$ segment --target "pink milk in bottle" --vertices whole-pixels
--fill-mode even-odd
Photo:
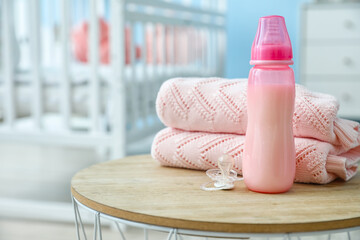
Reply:
[[[295,92],[295,83],[293,70],[288,65],[293,64],[291,43],[287,31],[284,18],[280,16],[269,16],[260,18],[257,33],[253,44],[250,64],[255,65],[250,71],[248,81],[248,92],[247,94],[248,114],[247,128],[243,161],[243,175],[246,186],[252,191],[266,193],[279,193],[288,191],[291,187],[293,183],[295,174],[295,152],[292,122],[292,118],[294,110]]]

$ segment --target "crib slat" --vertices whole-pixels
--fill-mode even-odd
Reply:
[[[185,25],[182,29],[183,41],[183,50],[182,48],[183,56],[183,69],[187,69],[188,62],[189,58],[188,53],[188,48],[189,44],[188,39],[188,33],[189,35],[188,29]]]
[[[157,55],[157,50],[158,52],[157,45],[157,41],[158,41],[156,33],[156,24],[154,23],[151,24],[151,28],[152,34],[151,33],[152,41],[152,52],[151,50],[152,58],[152,68],[151,75],[152,73],[151,90],[151,96],[153,96],[153,98],[157,95],[157,91],[158,75]],[[156,115],[155,106],[151,106],[151,113]]]
[[[177,55],[176,53],[177,60],[176,62],[178,66],[178,72],[182,72],[182,66],[184,53],[183,55],[183,49],[184,45],[183,44],[183,40],[184,36],[182,34],[182,25],[180,25],[176,27],[176,34],[177,47],[176,45]]]
[[[164,80],[164,72],[165,68],[164,64],[165,58],[165,51],[166,47],[165,40],[165,25],[163,24],[158,24],[157,29],[157,47],[158,59],[157,66],[159,75],[158,80],[158,85],[157,92],[160,87],[162,83]]]
[[[2,20],[2,45],[3,43],[2,49],[3,53],[2,57],[3,71],[3,78],[4,76],[3,85],[3,93],[2,93],[4,100],[4,123],[10,127],[13,125],[15,117],[15,108],[14,76],[14,54],[12,51],[14,48],[14,42],[12,38],[12,34],[8,34],[13,32],[12,26],[14,25],[13,20],[13,0],[2,0],[1,12]]]
[[[157,55],[156,58],[156,70],[157,74],[156,85],[156,91],[154,96],[156,96],[159,89],[161,85],[164,80],[163,72],[164,70],[163,62],[164,60],[164,50],[165,46],[164,41],[164,36],[165,32],[164,30],[164,26],[165,25],[157,23],[159,24],[156,24],[156,35],[155,33],[156,39],[156,48],[155,50]]]
[[[207,68],[207,51],[208,39],[206,29],[202,28],[201,28],[200,32],[201,44],[201,62],[202,74],[206,74]]]
[[[215,62],[216,69],[217,73],[217,76],[221,76],[222,70],[222,68],[220,60],[222,58],[221,51],[221,37],[222,31],[220,30],[215,30],[215,34],[216,42],[215,46],[214,46],[216,50],[214,52],[216,57]]]
[[[112,143],[112,147],[111,158],[118,158],[126,156],[126,99],[125,95],[126,93],[124,77],[124,24],[125,0],[111,0],[110,5],[110,19],[111,23],[110,28],[110,45],[111,57],[110,61],[112,72],[110,80],[111,98],[111,107],[110,111],[112,114],[112,118],[111,133],[113,138]]]
[[[90,86],[89,90],[90,92],[89,110],[91,122],[91,132],[97,132],[101,129],[99,128],[100,124],[100,102],[99,89],[100,87],[98,70],[99,66],[99,37],[100,33],[99,28],[99,23],[97,11],[97,0],[90,0],[90,10],[89,33],[88,39],[89,45],[89,49],[90,75]]]
[[[197,31],[196,27],[192,27],[192,44],[192,69],[194,74],[198,74],[197,71],[197,46],[198,42],[197,35]]]
[[[195,68],[198,73],[201,73],[201,50],[202,52],[201,46],[202,46],[200,34],[200,30],[199,28],[195,28],[195,35],[196,43],[195,48],[196,52],[195,56],[196,64],[196,68]]]
[[[69,49],[69,35],[70,13],[70,4],[69,0],[60,0],[61,8],[61,54],[62,52],[61,61],[61,67],[62,73],[60,87],[61,85],[61,110],[63,121],[63,125],[65,130],[69,130],[70,122],[71,107],[70,84],[71,84],[70,79],[70,75],[69,62],[70,58]]]
[[[172,67],[173,70],[176,64],[176,54],[175,56],[176,47],[175,36],[176,28],[177,27],[173,26],[171,28],[170,40],[169,38],[170,44],[171,53],[170,57],[171,56],[170,60],[170,64]]]
[[[221,76],[221,65],[219,61],[219,60],[221,57],[221,53],[219,51],[221,48],[220,44],[221,42],[221,31],[216,29],[214,29],[215,35],[215,39],[214,52],[215,58],[214,62],[217,73],[217,76]]]
[[[212,49],[213,45],[213,37],[211,29],[207,29],[207,35],[206,35],[208,40],[207,49],[207,56],[206,60],[207,64],[207,74],[212,74],[212,69],[213,53]]]
[[[204,47],[204,55],[203,64],[204,68],[203,70],[205,74],[205,76],[208,76],[209,68],[210,52],[209,50],[211,42],[209,31],[209,29],[203,29],[203,33]]]
[[[131,74],[131,78],[130,79],[126,79],[124,80],[130,84],[131,97],[130,95],[131,107],[131,129],[132,131],[137,130],[137,124],[139,121],[139,101],[138,101],[140,96],[139,91],[139,84],[140,84],[137,78],[136,68],[135,57],[135,46],[134,42],[135,36],[134,32],[135,28],[134,29],[135,25],[132,21],[128,26],[130,28],[129,35],[130,43],[126,45],[127,51],[131,52],[130,53]]]
[[[142,34],[141,36],[143,40],[142,50],[141,54],[142,60],[142,65],[143,77],[142,82],[144,91],[143,92],[143,103],[142,101],[143,107],[142,106],[143,111],[143,115],[148,116],[150,111],[149,112],[150,100],[150,94],[149,89],[150,83],[148,78],[148,74],[147,67],[148,67],[147,62],[148,55],[147,42],[147,24],[144,22],[142,22]],[[145,125],[149,122],[145,121]]]
[[[176,75],[179,71],[180,67],[179,67],[181,63],[181,45],[182,47],[181,39],[180,28],[179,26],[175,26],[174,29],[174,55],[175,63],[175,70]]]
[[[164,73],[166,61],[166,36],[165,25],[162,25],[160,29],[160,33],[161,39],[159,46],[161,50],[160,64],[162,69],[162,73]]]
[[[32,0],[28,2],[29,4],[29,8],[30,12],[29,17],[30,17],[29,21],[30,25],[30,35],[31,57],[32,82],[33,91],[32,114],[34,121],[35,128],[42,129],[42,120],[41,120],[43,113],[42,102],[43,104],[43,91],[40,68],[41,61],[40,56],[41,51],[40,46],[40,4],[39,0]]]
[[[195,40],[193,36],[193,32],[191,27],[187,27],[187,43],[188,41],[187,51],[188,55],[187,66],[188,71],[191,72],[193,69],[193,56],[194,52],[193,48],[194,46],[194,42]]]
[[[211,50],[212,52],[212,65],[211,67],[213,72],[212,74],[216,76],[219,76],[219,69],[217,65],[217,57],[218,59],[217,51],[215,51],[219,48],[217,48],[218,40],[218,33],[214,28],[212,31],[212,36],[213,42]]]
[[[220,41],[217,47],[218,49],[218,53],[220,56],[218,60],[218,65],[220,69],[220,76],[224,76],[225,72],[225,52],[227,47],[226,46],[226,31],[222,30],[220,30]],[[223,7],[226,9],[226,6]]]

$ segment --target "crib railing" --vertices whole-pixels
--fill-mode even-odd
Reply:
[[[0,140],[22,140],[46,144],[49,143],[74,146],[99,147],[108,148],[112,158],[125,156],[127,143],[141,139],[148,134],[154,133],[162,126],[156,117],[155,104],[156,94],[162,82],[171,77],[184,76],[223,76],[224,70],[226,40],[225,25],[225,0],[204,0],[198,7],[169,1],[151,0],[112,0],[102,1],[96,0],[80,1],[88,14],[86,18],[88,31],[87,42],[87,61],[79,64],[85,68],[87,100],[87,114],[81,116],[82,124],[79,128],[75,123],[78,117],[74,112],[74,80],[79,74],[77,67],[79,62],[74,55],[72,34],[74,13],[74,0],[47,1],[48,10],[53,14],[57,11],[59,18],[54,26],[58,40],[49,44],[42,42],[43,38],[42,2],[38,0],[1,0],[2,42],[0,46],[3,64],[1,64],[2,80],[0,84],[3,107],[0,125]],[[59,121],[59,125],[49,127],[46,117],[50,114],[44,107],[49,99],[45,99],[47,70],[45,66],[51,62],[55,58],[53,67],[57,70],[50,76],[57,80],[58,104],[55,114]],[[18,83],[22,78],[29,79],[27,87],[31,89],[30,94],[31,110],[29,114],[17,114],[17,108],[19,96],[17,91]],[[104,45],[102,37],[103,29],[99,22],[99,18],[108,18],[109,33],[107,45],[108,49],[108,63],[103,62]],[[25,129],[20,126],[25,119],[29,120],[30,126]],[[20,49],[20,60],[16,62],[16,49]],[[20,23],[23,13],[30,21]],[[53,6],[58,1],[59,8]],[[101,72],[105,67],[106,73]],[[26,58],[30,59],[26,65]],[[49,45],[53,47],[45,49]]]

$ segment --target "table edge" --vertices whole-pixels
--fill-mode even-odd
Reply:
[[[260,224],[238,223],[227,223],[213,222],[197,221],[156,216],[133,212],[111,207],[92,200],[80,194],[71,186],[71,192],[73,197],[82,204],[96,211],[113,217],[135,222],[153,225],[173,228],[184,229],[199,231],[224,232],[225,233],[287,233],[291,232],[293,233],[308,232],[325,231],[342,229],[356,227],[360,226],[360,217],[340,220],[334,220],[317,222],[303,223],[273,224]]]

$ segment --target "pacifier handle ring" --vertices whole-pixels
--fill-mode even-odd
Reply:
[[[206,187],[211,184],[213,185],[218,181],[211,181],[206,183],[205,183],[201,185],[201,189],[205,191],[211,191],[222,190],[227,189],[229,188],[217,187]],[[243,177],[239,178],[234,179],[234,183],[236,181],[243,181]]]
[[[214,183],[218,182],[216,181],[211,181],[206,183],[205,183],[201,185],[201,189],[205,191],[211,191],[222,190],[224,189],[222,185],[222,187],[206,187],[211,184],[214,185]]]

